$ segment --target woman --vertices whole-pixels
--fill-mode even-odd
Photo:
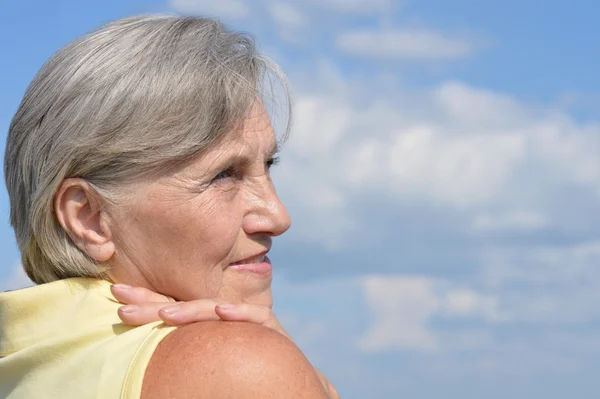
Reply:
[[[0,295],[0,397],[19,398],[190,398],[336,398],[335,389],[307,360],[281,328],[270,310],[272,266],[267,256],[273,238],[287,231],[291,222],[271,183],[269,169],[276,160],[277,144],[262,97],[266,76],[283,78],[274,65],[258,53],[249,37],[229,31],[212,19],[169,16],[131,17],[107,24],[61,49],[44,65],[28,89],[10,127],[5,152],[5,176],[11,204],[11,219],[27,274],[39,286]],[[169,297],[180,303],[164,307]]]

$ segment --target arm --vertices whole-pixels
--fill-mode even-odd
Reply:
[[[183,326],[191,323],[208,321],[212,320],[239,321],[254,323],[276,331],[293,341],[280,324],[270,308],[255,305],[239,304],[232,309],[227,310],[219,306],[219,302],[212,300],[199,300],[188,302],[175,303],[172,299],[143,288],[113,285],[111,290],[116,299],[122,303],[133,305],[134,310],[130,312],[122,312],[123,308],[132,307],[128,306],[119,309],[119,316],[124,323],[131,325],[141,325],[161,319],[167,324]],[[337,391],[333,385],[317,368],[313,369],[318,376],[330,399],[340,399]],[[172,307],[168,305],[178,305],[179,310],[174,313],[165,311]]]
[[[143,383],[142,399],[183,398],[213,399],[228,398],[251,399],[327,399],[328,395],[313,368],[298,348],[288,339],[277,332],[259,325],[248,323],[231,322],[227,323],[209,321],[182,326],[167,336],[157,348],[148,366]]]

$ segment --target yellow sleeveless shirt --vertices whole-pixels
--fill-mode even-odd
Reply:
[[[156,322],[138,328],[123,325],[117,315],[117,310],[120,305],[111,294],[109,282],[96,279],[74,278],[49,283],[11,292],[0,293],[0,398],[20,399],[45,398],[75,398],[79,399],[94,398],[139,398],[146,368],[155,349],[162,339],[175,328]]]

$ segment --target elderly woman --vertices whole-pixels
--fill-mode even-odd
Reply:
[[[61,49],[44,65],[28,89],[10,127],[5,154],[5,177],[10,198],[11,220],[22,255],[23,268],[38,286],[0,294],[0,398],[337,398],[336,390],[308,361],[281,328],[271,311],[272,266],[266,255],[274,238],[290,228],[289,216],[276,194],[268,172],[276,160],[277,144],[263,97],[266,76],[283,77],[274,65],[257,52],[252,40],[209,19],[171,16],[132,17],[107,24]]]

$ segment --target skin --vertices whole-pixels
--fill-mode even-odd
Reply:
[[[128,213],[119,221],[116,239],[122,244],[114,256],[111,277],[116,281],[134,281],[138,285],[180,300],[211,298],[231,302],[243,302],[272,306],[271,278],[238,271],[228,265],[270,251],[273,237],[282,234],[290,227],[289,215],[277,196],[269,174],[269,169],[276,151],[275,137],[265,110],[260,106],[255,106],[239,130],[232,132],[194,163],[172,175],[161,178],[140,189],[134,212]]]
[[[162,319],[167,324],[178,326],[189,325],[193,323],[220,320],[227,321],[248,322],[263,326],[279,333],[291,342],[293,340],[282,327],[270,308],[251,304],[223,305],[211,300],[198,300],[175,304],[173,299],[139,287],[132,287],[118,284],[111,286],[111,291],[117,300],[127,305],[120,308],[119,315],[123,322],[130,325],[141,325]],[[340,399],[336,389],[331,383],[318,369],[314,368],[314,371],[330,399]]]
[[[77,246],[91,257],[110,266],[109,278],[123,287],[136,286],[172,301],[186,301],[166,309],[146,310],[146,320],[143,316],[143,301],[119,312],[122,319],[137,318],[139,325],[161,317],[174,325],[189,324],[174,331],[158,347],[147,368],[142,397],[251,398],[334,398],[320,373],[315,370],[285,333],[272,313],[271,275],[254,273],[232,267],[235,263],[264,254],[271,248],[272,238],[285,232],[290,226],[289,216],[276,194],[269,172],[276,149],[274,133],[265,109],[257,102],[242,123],[195,161],[175,173],[132,187],[135,203],[122,206],[122,212],[111,214],[101,199],[82,178],[65,179],[55,197],[55,211],[59,222]],[[229,320],[233,323],[212,323],[206,320]],[[213,342],[225,342],[218,351]],[[198,312],[199,303],[204,305],[205,313]],[[237,304],[232,308],[218,305]],[[235,323],[236,320],[257,323]]]
[[[135,204],[120,204],[124,211],[112,214],[104,209],[102,201],[83,179],[73,178],[64,181],[55,198],[56,218],[76,244],[93,258],[110,266],[109,276],[113,282],[139,286],[182,301],[210,298],[225,302],[250,303],[270,307],[272,303],[271,288],[271,276],[260,276],[230,267],[233,263],[268,252],[272,244],[272,238],[285,232],[291,225],[288,213],[276,194],[269,172],[276,150],[275,136],[265,109],[257,102],[241,125],[214,145],[196,161],[172,174],[128,188],[134,192]]]
[[[146,374],[141,395],[143,399],[191,398],[282,399],[325,399],[330,397],[320,383],[316,373],[299,349],[279,333],[259,325],[249,323],[229,322],[203,322],[183,326],[168,335],[155,352]]]

